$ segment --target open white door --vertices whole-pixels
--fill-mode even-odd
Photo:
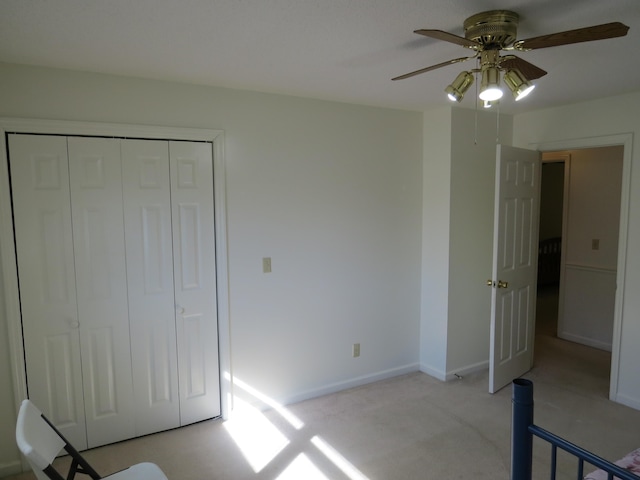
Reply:
[[[539,152],[506,146],[497,145],[493,259],[492,278],[490,282],[492,289],[489,391],[493,394],[532,368],[536,301],[537,257],[541,164]]]

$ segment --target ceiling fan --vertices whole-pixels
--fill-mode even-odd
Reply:
[[[452,83],[445,90],[451,100],[460,102],[474,80],[474,73],[481,73],[481,84],[479,97],[488,108],[502,97],[502,91],[499,87],[500,72],[504,72],[503,77],[504,81],[512,92],[516,101],[526,96],[534,87],[531,81],[546,75],[546,71],[510,53],[514,51],[525,52],[530,50],[626,36],[629,27],[619,22],[615,22],[534,37],[517,41],[518,13],[506,10],[493,10],[473,15],[464,21],[464,38],[442,30],[426,29],[415,30],[414,33],[462,46],[475,52],[473,55],[454,59],[424,68],[393,78],[394,81],[404,79],[453,64],[477,58],[477,67],[460,73]]]

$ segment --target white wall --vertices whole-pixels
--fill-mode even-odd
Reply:
[[[636,347],[640,339],[640,296],[636,294],[640,289],[640,147],[637,140],[640,136],[640,92],[518,115],[514,116],[514,145],[526,147],[532,145],[588,139],[592,142],[597,141],[597,137],[633,133],[633,143],[631,152],[624,152],[631,155],[630,184],[629,205],[622,205],[623,211],[628,211],[628,235],[626,239],[627,244],[624,291],[617,294],[623,296],[622,306],[621,341],[619,354],[620,360],[616,378],[612,380],[618,385],[613,397],[618,401],[640,409],[640,377],[637,372],[640,361],[640,350]]]
[[[2,308],[0,311],[0,385],[3,385],[0,389],[0,477],[6,474],[17,472],[20,468],[20,463],[18,450],[15,443],[15,425],[16,413],[14,402],[13,390],[11,386],[12,379],[10,365],[10,359],[9,350],[7,345],[8,339],[8,333],[4,319],[4,292],[2,275],[0,275],[0,305]]]
[[[620,224],[619,219],[622,176],[623,146],[610,146],[606,147],[576,150],[567,152],[571,157],[571,166],[568,181],[567,253],[566,261],[572,264],[607,269],[615,269],[618,255],[618,235]],[[592,249],[592,239],[599,239],[599,246],[597,250]]]
[[[239,379],[278,401],[288,402],[388,376],[418,369],[419,360],[422,142],[422,116],[417,113],[207,87],[12,65],[0,65],[0,116],[224,129],[225,142],[232,369]],[[10,394],[5,388],[0,396],[0,468],[18,460],[13,440],[14,410]],[[6,320],[0,311],[0,353],[6,355]],[[0,362],[0,385],[11,386],[10,373],[5,362]],[[262,257],[271,256],[273,273],[262,274]],[[361,343],[361,357],[351,358],[351,344]]]
[[[420,364],[421,370],[443,380],[485,368],[489,365],[491,289],[486,286],[486,280],[491,277],[496,149],[496,143],[511,144],[512,118],[501,114],[498,121],[496,113],[457,108],[444,108],[425,112],[424,117],[423,245],[423,267]]]
[[[451,216],[449,300],[450,307],[447,361],[447,372],[450,378],[454,373],[463,374],[488,367],[490,339],[491,296],[492,290],[485,284],[492,274],[495,173],[497,143],[510,145],[512,136],[512,116],[496,113],[483,110],[455,109],[453,122]]]
[[[616,281],[622,172],[624,150],[621,145],[577,150],[565,152],[570,156],[567,189],[567,208],[565,248],[558,332],[558,337],[611,351],[612,343]],[[591,248],[594,238],[599,242],[598,250]]]
[[[433,110],[424,113],[423,122],[424,137],[422,203],[422,274],[421,297],[420,346],[420,370],[444,381],[447,370],[447,335],[449,311],[449,252],[450,230],[452,120],[452,109],[448,107]]]

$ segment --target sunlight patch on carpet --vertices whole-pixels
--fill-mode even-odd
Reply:
[[[311,443],[317,448],[337,467],[352,480],[368,480],[368,478],[361,473],[358,469],[336,450],[330,445],[318,436],[314,436],[311,440]]]
[[[290,463],[283,473],[276,478],[276,480],[298,480],[302,479],[309,480],[329,480],[329,478],[322,473],[305,454],[300,454]]]
[[[290,443],[286,436],[275,427],[261,412],[244,401],[236,398],[235,401],[234,414],[231,419],[225,422],[224,426],[238,446],[247,461],[256,473],[260,472],[267,465]]]
[[[266,467],[280,460],[284,466],[276,480],[328,480],[335,477],[336,471],[331,474],[325,472],[314,463],[314,458],[320,464],[330,461],[348,480],[370,480],[333,447],[314,432],[289,410],[274,400],[236,377],[231,382],[236,387],[253,398],[247,401],[234,395],[232,416],[223,425],[255,473],[259,473]],[[268,407],[279,414],[287,423],[276,422],[283,430],[279,429],[263,412],[256,404]],[[296,455],[294,459],[288,462],[289,455]]]

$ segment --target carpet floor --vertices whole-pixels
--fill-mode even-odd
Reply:
[[[141,461],[157,462],[171,480],[235,479],[322,480],[503,479],[509,479],[510,456],[511,389],[506,388],[493,395],[488,393],[488,372],[482,372],[444,383],[425,374],[416,372],[290,405],[283,408],[259,411],[238,402],[233,419],[226,421],[207,421],[189,426],[87,451],[84,456],[101,472],[108,473]],[[537,330],[534,368],[525,377],[534,381],[535,423],[609,460],[616,460],[640,446],[640,412],[608,400],[610,360],[608,352],[561,340],[555,337],[552,313],[539,320]],[[534,479],[549,479],[549,448],[541,442],[534,441]],[[576,462],[559,453],[557,479],[576,479]],[[539,317],[557,308],[557,297],[539,295]],[[6,480],[25,480],[35,478],[28,472]]]

